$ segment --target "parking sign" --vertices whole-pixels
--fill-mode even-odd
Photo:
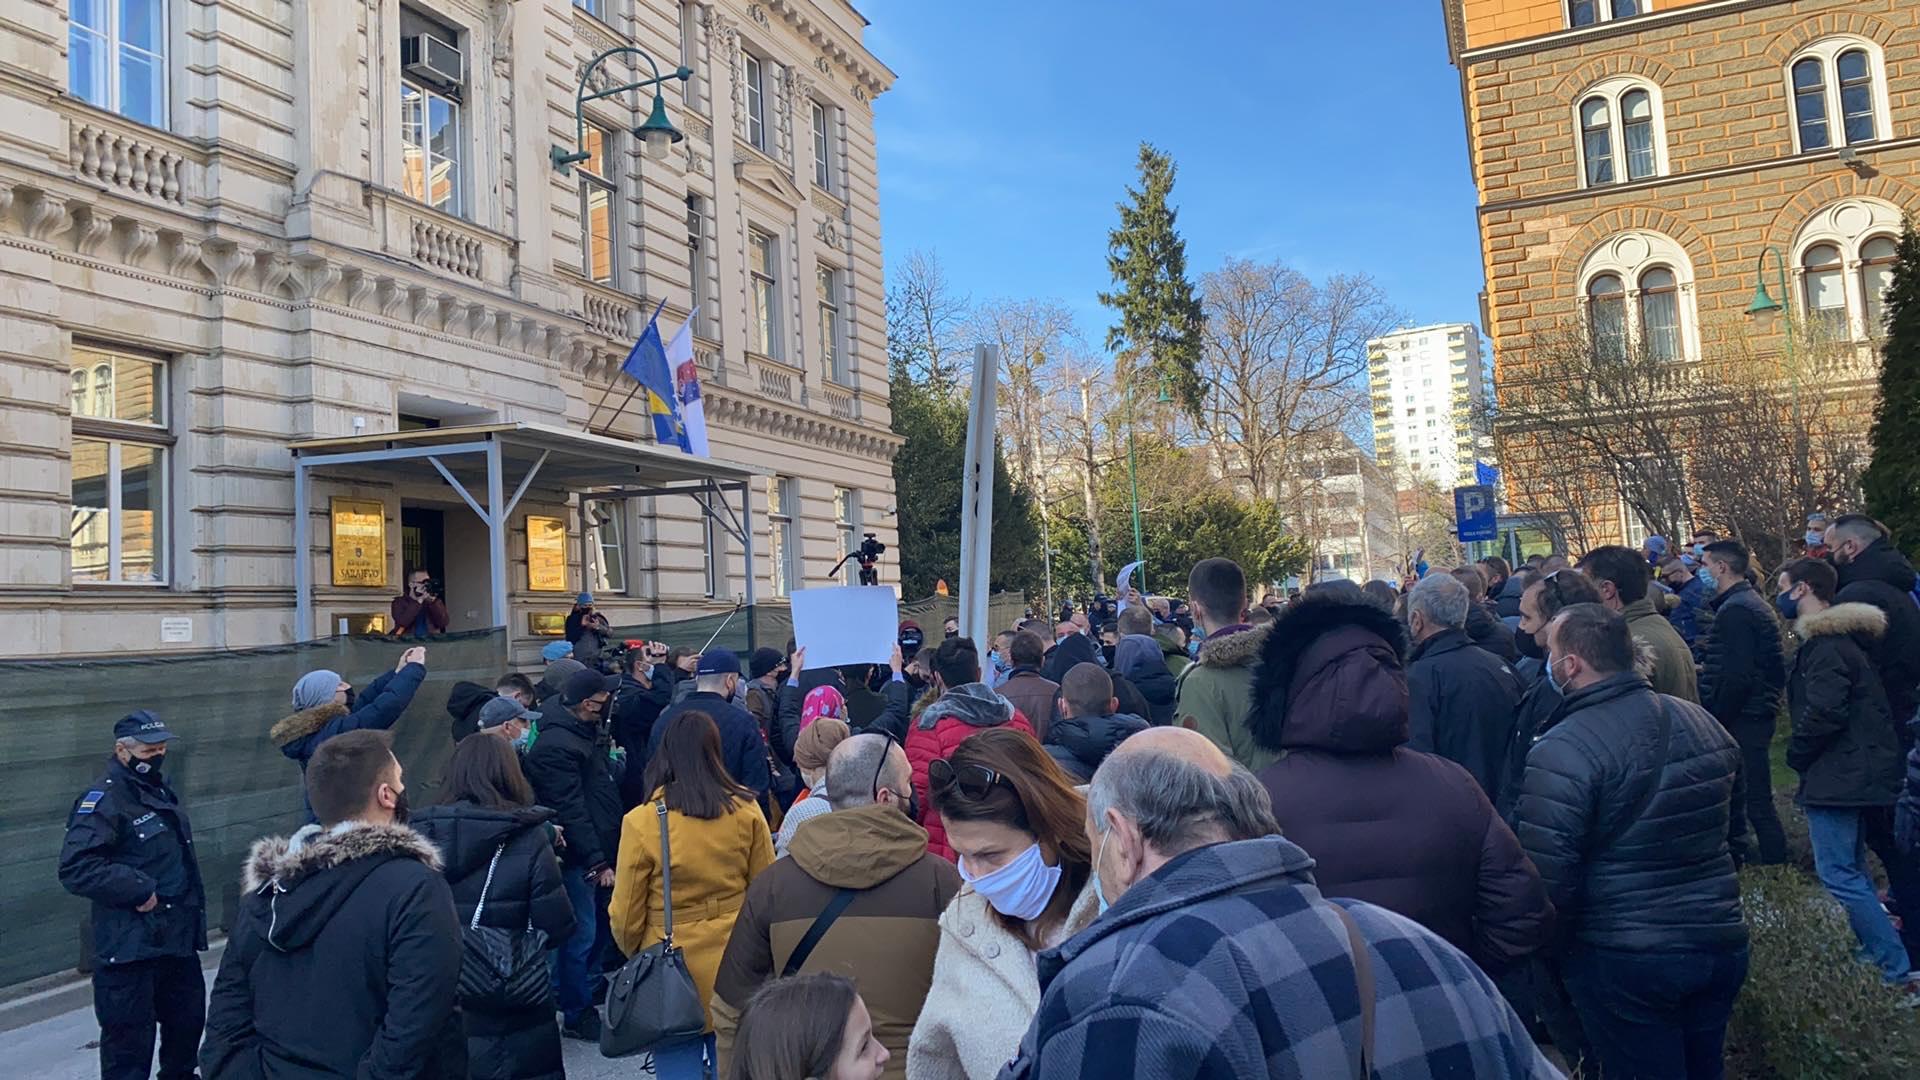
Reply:
[[[1463,543],[1496,540],[1498,535],[1494,488],[1489,485],[1470,485],[1456,488],[1454,492],[1458,540]]]

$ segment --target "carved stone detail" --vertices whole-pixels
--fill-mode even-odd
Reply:
[[[73,247],[78,254],[90,256],[100,249],[113,230],[113,221],[108,215],[97,211],[89,204],[77,199],[68,202],[67,215],[73,223]]]

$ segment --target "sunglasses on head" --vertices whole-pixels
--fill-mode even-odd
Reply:
[[[957,789],[962,795],[970,799],[979,800],[986,798],[996,785],[1005,784],[1010,790],[1012,785],[1005,777],[994,770],[982,765],[955,765],[944,758],[930,763],[928,774],[929,782],[936,792],[942,792]]]

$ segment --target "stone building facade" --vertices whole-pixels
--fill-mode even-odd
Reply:
[[[1920,209],[1920,7],[1907,0],[1443,0],[1449,53],[1460,74],[1487,286],[1482,319],[1494,346],[1497,390],[1503,397],[1530,374],[1529,342],[1568,324],[1634,341],[1656,360],[1679,365],[1709,362],[1725,351],[1780,352],[1786,323],[1765,331],[1745,316],[1763,257],[1768,288],[1778,298],[1776,255],[1785,263],[1791,309],[1803,334],[1810,327],[1847,343],[1846,360],[1820,372],[1819,389],[1870,410],[1880,296],[1902,214]],[[1501,453],[1514,504],[1541,509],[1540,462],[1555,449],[1528,438],[1508,438]],[[1588,505],[1583,511],[1600,526],[1592,542],[1636,538],[1645,526],[1621,505]],[[1608,502],[1604,477],[1595,501]]]
[[[246,646],[325,634],[345,615],[382,612],[415,562],[445,577],[455,628],[490,625],[485,583],[467,557],[475,518],[447,486],[367,475],[319,478],[306,506],[294,506],[290,441],[520,421],[650,440],[640,409],[610,421],[631,384],[618,369],[655,308],[666,337],[692,316],[713,456],[756,468],[754,563],[688,499],[628,498],[579,514],[570,493],[533,485],[515,511],[508,574],[518,629],[590,588],[616,625],[727,608],[753,573],[762,600],[819,583],[862,530],[894,541],[881,246],[872,102],[893,76],[863,45],[864,18],[844,0],[118,0],[17,0],[0,16],[0,432],[0,655],[61,655]],[[329,507],[339,497],[379,504],[385,586],[334,586],[328,567]],[[650,90],[585,103],[584,163],[563,173],[551,159],[576,147],[575,97],[652,75],[635,46],[667,73],[684,64],[693,77],[665,84],[665,108],[686,137],[656,161],[632,131],[648,114]],[[525,515],[567,522],[566,595],[530,591]],[[294,626],[293,518],[312,521],[316,626]]]

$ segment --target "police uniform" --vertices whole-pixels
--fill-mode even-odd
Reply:
[[[102,1080],[148,1080],[153,1066],[156,1026],[159,1034],[159,1080],[185,1080],[196,1075],[196,1056],[205,1020],[205,986],[198,953],[207,947],[205,894],[186,815],[161,774],[143,774],[115,757],[72,807],[58,874],[67,891],[92,901],[94,1005],[100,1028],[100,1071]],[[115,736],[153,744],[172,738],[163,721],[142,709],[116,723]],[[144,914],[137,909],[153,896],[157,904]]]

